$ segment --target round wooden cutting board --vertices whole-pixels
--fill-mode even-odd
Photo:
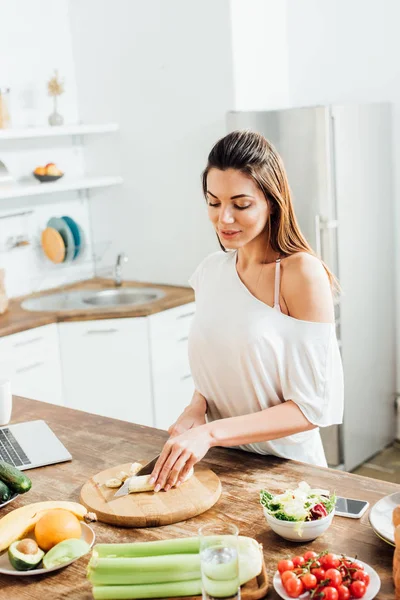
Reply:
[[[92,477],[81,489],[80,498],[81,503],[90,511],[95,512],[99,521],[113,525],[125,527],[149,527],[167,525],[188,519],[204,512],[213,506],[219,499],[221,492],[221,483],[216,474],[209,469],[199,464],[194,467],[194,475],[187,481],[177,488],[173,488],[167,492],[161,491],[157,493],[151,492],[132,493],[118,498],[113,497],[117,490],[108,488],[104,485],[107,480],[114,477],[121,471],[129,472],[131,463],[126,463],[103,471]]]

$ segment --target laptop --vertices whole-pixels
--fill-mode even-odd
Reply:
[[[72,460],[72,456],[50,428],[43,420],[35,420],[37,421],[24,422],[0,427],[0,459],[16,467],[21,470],[25,470],[61,462]]]

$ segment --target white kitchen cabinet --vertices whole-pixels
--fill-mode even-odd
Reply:
[[[65,405],[72,408],[150,426],[154,425],[151,383],[147,322],[146,318],[113,319],[63,323],[59,323],[59,333],[63,378]]]
[[[195,303],[190,303],[172,309],[166,310],[148,317],[149,325],[149,334],[151,353],[151,370],[153,386],[153,396],[155,416],[155,426],[162,429],[167,429],[176,419],[190,402],[193,394],[194,388],[188,360],[188,334],[195,310]]]
[[[62,393],[62,383],[57,324],[51,324],[0,338],[0,378],[6,378],[11,380],[12,393],[30,398],[61,405],[63,404]]]

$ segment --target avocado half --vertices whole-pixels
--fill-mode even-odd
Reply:
[[[43,558],[44,553],[39,547],[35,554],[25,554],[17,550],[17,546],[21,540],[17,540],[11,544],[8,550],[8,555],[10,562],[15,569],[19,571],[27,571],[36,568]]]

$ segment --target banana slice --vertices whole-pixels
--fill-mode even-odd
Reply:
[[[105,483],[106,487],[111,488],[119,488],[122,484],[122,483],[121,479],[115,478],[109,478]]]

